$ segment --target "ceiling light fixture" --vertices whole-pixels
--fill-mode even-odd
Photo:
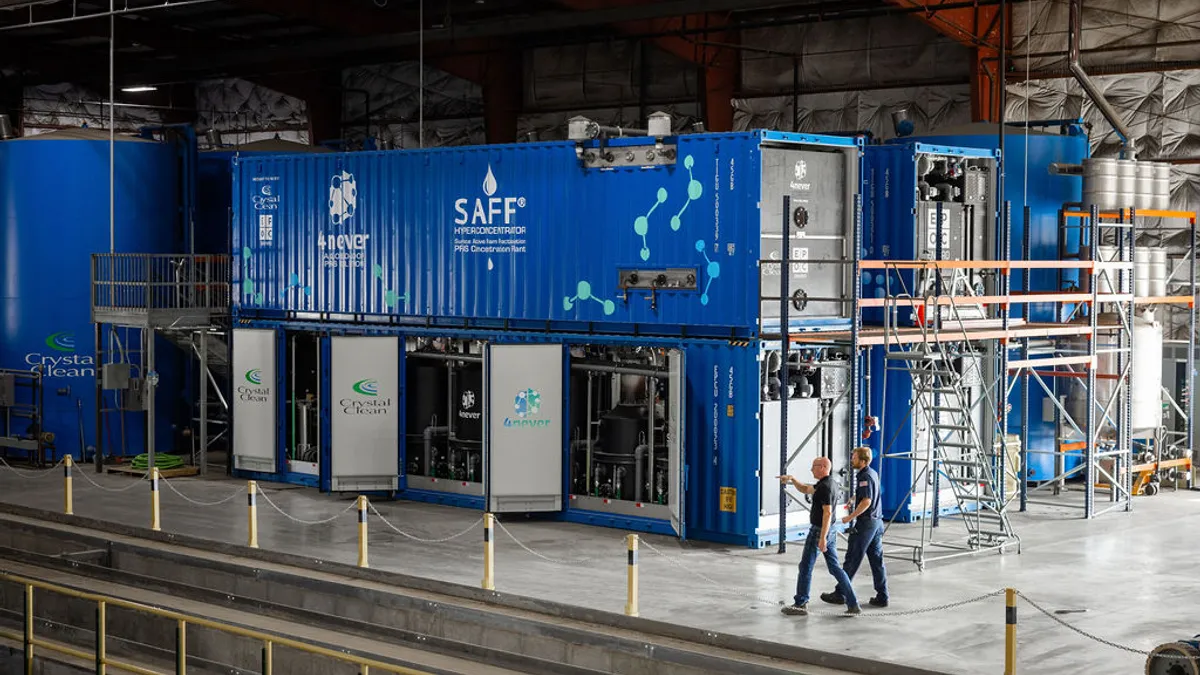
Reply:
[[[157,87],[148,85],[143,85],[139,86],[134,86],[121,88],[123,92],[134,93],[157,91]]]

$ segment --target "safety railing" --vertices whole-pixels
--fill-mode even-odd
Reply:
[[[227,311],[230,303],[230,256],[224,255],[151,254],[100,253],[92,255],[92,310],[113,310],[127,312],[175,311],[194,310]]]
[[[171,621],[176,624],[175,673],[185,675],[188,663],[187,648],[188,627],[206,629],[259,642],[262,646],[261,675],[273,675],[274,648],[283,647],[357,666],[363,675],[374,671],[404,675],[431,675],[426,672],[308,644],[292,639],[232,625],[177,611],[150,606],[106,595],[81,591],[53,583],[0,571],[0,581],[20,585],[23,590],[23,629],[19,632],[0,628],[0,637],[19,643],[23,646],[24,663],[23,674],[32,675],[35,671],[35,656],[39,650],[57,653],[95,663],[97,673],[105,673],[107,668],[142,675],[160,675],[158,671],[110,656],[107,649],[108,628],[107,621],[109,608],[119,608]],[[35,632],[35,590],[95,603],[96,624],[93,650],[89,651],[40,637]]]

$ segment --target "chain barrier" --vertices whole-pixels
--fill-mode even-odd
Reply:
[[[1079,635],[1088,639],[1118,650],[1142,656],[1148,656],[1151,652],[1147,650],[1142,650],[1122,645],[1087,632],[1065,621],[1040,605],[1022,592],[1017,591],[1017,595],[1039,612],[1065,628]],[[1184,659],[1191,658],[1178,655],[1159,654],[1159,658],[1171,658]]]
[[[149,480],[149,472],[137,480],[132,482],[121,488],[115,488],[107,487],[98,483],[91,478],[86,471],[82,471],[73,472],[72,476],[81,476],[87,482],[93,486],[107,492],[118,493],[123,493],[141,484],[145,481]]]
[[[939,605],[900,611],[871,611],[860,616],[872,618],[888,618],[901,617],[943,611],[957,608],[989,599],[1005,595],[1005,588],[999,590],[959,601]]]
[[[238,487],[235,491],[225,498],[218,501],[206,501],[194,499],[183,493],[172,485],[170,481],[160,478],[160,482],[164,483],[173,492],[191,504],[203,507],[207,507],[216,506],[227,503],[239,496],[247,494],[245,487]]]
[[[545,561],[557,564],[570,565],[578,565],[598,559],[599,555],[575,560],[569,559],[558,559],[549,557],[538,552],[527,546],[518,539],[497,519],[495,522],[496,526],[500,529],[521,548],[532,555]]]
[[[19,470],[9,464],[4,458],[0,457],[0,464],[18,476],[27,479],[36,479],[45,477],[49,475],[55,475],[54,469],[62,465],[65,459],[61,459],[52,467],[45,469],[39,469],[31,471],[25,471]]]
[[[352,501],[339,513],[326,519],[311,521],[295,517],[287,513],[272,501],[267,494],[262,493],[264,500],[268,504],[275,510],[287,518],[302,525],[321,525],[331,523],[353,509],[357,506],[357,501]]]
[[[373,503],[368,500],[368,507],[372,513],[391,529],[402,536],[413,541],[426,544],[445,543],[461,537],[469,533],[479,526],[483,521],[482,517],[473,522],[467,529],[453,535],[444,538],[428,539],[423,538],[407,533],[396,526],[392,523],[377,510]]]
[[[640,545],[644,546],[671,564],[688,573],[705,581],[719,590],[718,593],[733,597],[748,598],[760,603],[782,606],[786,604],[786,599],[769,599],[756,594],[748,593],[741,591],[730,591],[728,584],[721,583],[702,573],[687,567],[682,563],[674,560],[674,556],[669,556],[651,544],[643,538],[639,540]]]

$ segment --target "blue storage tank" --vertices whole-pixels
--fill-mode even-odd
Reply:
[[[759,259],[780,258],[783,195],[792,194],[792,258],[812,261],[791,266],[792,325],[846,326],[849,319],[849,266],[843,263],[855,228],[860,181],[861,145],[856,139],[771,132],[685,135],[666,139],[674,160],[640,165],[641,157],[662,157],[652,138],[613,139],[605,146],[567,142],[236,160],[234,189],[235,313],[243,319],[294,317],[510,329],[570,330],[723,336],[754,334],[760,324],[778,323],[779,301],[759,304],[759,296],[780,293],[779,266],[759,266]],[[582,157],[611,153],[613,166],[586,165]]]
[[[1011,255],[1014,260],[1023,258],[1024,208],[1030,208],[1029,260],[1060,260],[1059,250],[1073,251],[1078,249],[1078,231],[1069,231],[1061,237],[1058,225],[1058,211],[1064,204],[1081,201],[1082,195],[1081,177],[1049,174],[1048,168],[1051,163],[1080,164],[1088,155],[1089,146],[1086,133],[1077,123],[1031,123],[1030,128],[1008,127],[1005,138],[1005,199],[1011,203],[1012,221]],[[1045,481],[1057,475],[1054,456],[1046,453],[1053,451],[1056,443],[1053,406],[1042,387],[1031,380],[1029,389],[1028,476],[1031,481]],[[995,150],[1000,146],[995,124],[973,124],[944,129],[913,140]],[[1067,270],[1058,270],[1032,270],[1029,287],[1024,289],[1025,270],[1013,270],[1012,290],[1043,291],[1071,290],[1078,287],[1078,270]],[[1014,305],[1014,316],[1029,307],[1028,319],[1034,322],[1060,322],[1066,317],[1055,316],[1055,305],[1047,304]],[[1009,433],[1020,434],[1021,387],[1016,387],[1010,396]],[[1083,462],[1078,452],[1066,455],[1063,470],[1072,470]],[[1052,381],[1047,383],[1053,390],[1059,383]]]
[[[91,254],[109,251],[109,144],[107,131],[77,129],[0,142],[0,256],[0,368],[26,370],[41,366],[45,373],[44,430],[56,434],[54,460],[66,453],[81,459],[81,427],[86,445],[92,445],[95,431],[96,375],[94,331],[91,321]],[[169,145],[118,136],[115,146],[115,251],[120,252],[172,252],[181,235],[178,216],[178,170],[174,151]],[[170,451],[176,411],[188,409],[175,386],[158,388],[158,448]],[[117,430],[111,430],[111,446],[125,454],[140,454],[144,445],[144,414],[124,413],[124,447],[119,443]],[[159,370],[165,385],[179,373],[179,358],[168,341],[158,340]]]

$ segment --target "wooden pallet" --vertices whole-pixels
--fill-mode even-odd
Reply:
[[[179,468],[162,470],[159,471],[159,476],[166,479],[183,477],[187,477],[199,475],[199,467],[191,466],[184,466]],[[142,477],[146,476],[147,470],[136,469],[128,465],[118,465],[106,467],[107,473],[127,475]]]

